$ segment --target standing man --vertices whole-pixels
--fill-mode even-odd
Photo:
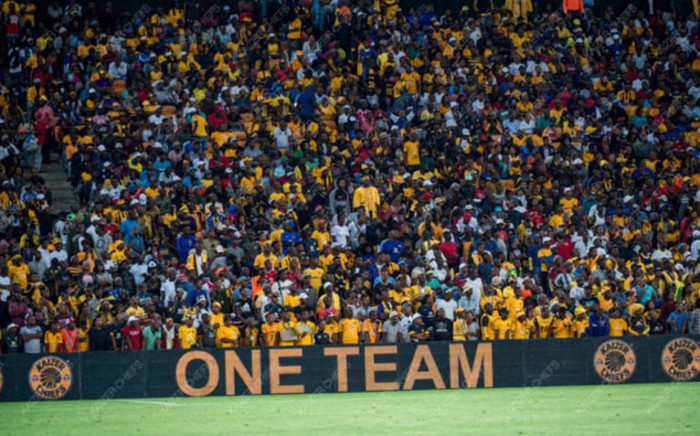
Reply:
[[[139,325],[139,319],[135,316],[129,316],[126,326],[122,328],[122,350],[140,350],[142,347],[142,329]]]
[[[339,330],[341,343],[346,344],[358,344],[360,341],[360,337],[362,329],[360,321],[352,316],[354,311],[350,308],[346,306],[345,311],[345,318],[339,322]]]
[[[77,329],[74,318],[70,318],[66,327],[63,328],[61,332],[63,337],[63,351],[69,353],[78,353],[79,329]]]
[[[402,327],[399,321],[399,315],[397,311],[392,311],[389,316],[388,320],[384,322],[382,335],[382,343],[396,343],[403,342],[403,336]]]
[[[104,327],[104,322],[102,317],[96,317],[93,327],[88,333],[90,349],[92,351],[98,351],[117,350],[115,339],[111,331]]]
[[[160,349],[161,345],[162,331],[160,327],[160,323],[157,318],[153,318],[148,326],[144,328],[142,332],[143,340],[142,346],[144,350],[153,350]]]
[[[27,324],[20,329],[20,334],[24,343],[24,353],[29,354],[37,354],[41,353],[42,343],[41,344],[42,332],[41,327],[37,325],[36,318],[32,315],[27,318]]]

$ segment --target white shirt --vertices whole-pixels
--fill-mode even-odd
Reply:
[[[161,284],[161,291],[163,295],[163,303],[165,307],[169,307],[171,303],[175,298],[176,290],[175,281],[167,280]]]
[[[575,300],[578,305],[585,296],[585,293],[583,288],[578,286],[574,286],[576,287],[572,287],[569,293],[569,297]]]
[[[472,294],[476,301],[480,301],[482,292],[484,286],[482,279],[478,277],[474,279],[467,278],[464,283],[472,289]]]
[[[458,304],[453,298],[448,301],[441,299],[437,299],[436,306],[437,310],[443,309],[445,313],[445,317],[453,321],[455,320],[454,313],[456,308]]]
[[[700,254],[700,239],[695,239],[697,240],[693,241],[690,247],[691,252],[694,259],[698,261]]]
[[[416,316],[415,314],[408,316],[402,314],[400,315],[399,324],[401,325],[402,331],[406,332],[411,325]]]
[[[336,224],[331,227],[331,235],[333,239],[333,242],[337,243],[340,247],[344,248],[348,248],[348,242],[350,234],[349,226],[345,225],[340,225]]]
[[[279,127],[274,130],[273,135],[276,141],[277,147],[281,149],[287,149],[289,146],[289,139],[292,135],[291,129],[287,128],[283,130]]]
[[[672,259],[672,255],[671,251],[667,249],[663,250],[657,249],[652,253],[651,260],[654,261],[659,261],[665,259]]]
[[[144,263],[139,264],[134,264],[130,267],[129,272],[133,275],[135,283],[137,287],[141,285],[145,281],[144,277],[148,274],[148,266]]]

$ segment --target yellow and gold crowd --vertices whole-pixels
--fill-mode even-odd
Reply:
[[[403,9],[397,0],[219,1],[209,9],[188,5],[123,12],[108,2],[2,2],[2,67],[0,89],[0,320],[3,353],[304,345],[338,343],[493,340],[700,333],[700,105],[700,32],[696,16],[643,8],[590,10],[579,0],[560,3],[510,0],[501,8],[436,11],[432,5]],[[73,205],[60,208],[44,175],[50,160],[58,160],[74,193]]]

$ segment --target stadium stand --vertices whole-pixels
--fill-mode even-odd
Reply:
[[[3,1],[0,168],[0,321],[3,353],[74,352],[112,350],[465,340],[494,340],[700,333],[700,172],[698,166],[700,42],[696,11],[689,16],[635,7],[595,13],[578,0],[541,8],[537,1],[508,0],[503,8],[478,13],[467,8],[437,14],[431,4],[401,8],[398,1],[240,1],[200,10],[189,4],[115,12],[110,2],[56,3]],[[45,166],[58,156],[76,199],[64,208],[54,202]]]

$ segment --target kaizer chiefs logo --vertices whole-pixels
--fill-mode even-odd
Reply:
[[[596,351],[593,360],[595,369],[599,376],[607,383],[622,383],[628,380],[634,373],[636,366],[636,356],[634,350],[624,341],[614,339],[601,344]]]
[[[661,365],[668,376],[677,381],[686,381],[694,379],[700,371],[700,346],[693,340],[686,338],[677,338],[672,340],[664,347],[661,357]]]
[[[68,363],[64,360],[58,357],[52,356],[47,356],[41,358],[34,363],[30,369],[29,374],[29,385],[34,394],[39,398],[45,400],[54,400],[62,398],[70,391],[72,384],[72,371]]]

